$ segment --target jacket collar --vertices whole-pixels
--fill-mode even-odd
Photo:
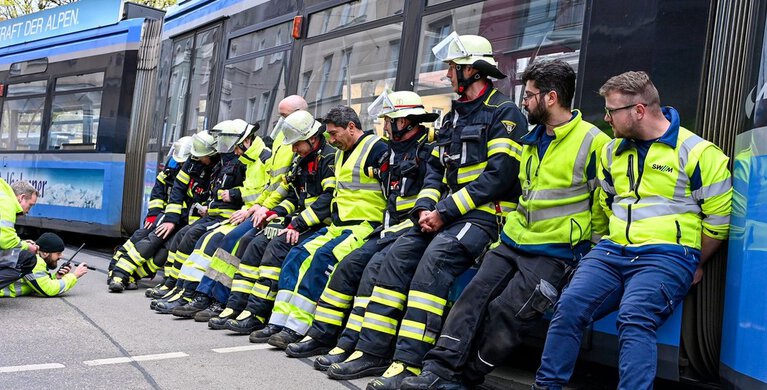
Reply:
[[[568,135],[582,120],[582,113],[578,110],[573,110],[571,119],[566,123],[558,127],[554,128],[554,138],[560,140]],[[545,125],[539,123],[520,140],[522,144],[532,145],[540,143],[541,138],[546,131]]]

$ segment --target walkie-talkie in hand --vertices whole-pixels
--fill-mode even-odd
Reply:
[[[79,263],[75,263],[73,260],[76,255],[82,250],[85,245],[85,243],[83,243],[69,259],[64,263],[60,266],[59,270],[60,270],[66,267],[70,267],[70,270],[72,267],[76,267],[80,264]],[[86,265],[87,268],[91,270],[97,270],[95,269],[97,268]]]

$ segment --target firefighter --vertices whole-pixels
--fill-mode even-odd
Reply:
[[[415,204],[426,170],[426,163],[433,147],[433,134],[422,123],[434,122],[439,116],[433,113],[426,113],[420,95],[410,91],[383,92],[368,108],[368,112],[372,117],[384,119],[384,130],[389,140],[389,162],[376,174],[380,176],[388,206],[384,213],[384,222],[364,245],[347,256],[337,267],[319,300],[313,324],[304,340],[287,346],[286,353],[292,357],[306,357],[328,353],[343,330],[345,335],[333,352],[315,361],[315,368],[326,369],[330,362],[342,362],[353,349],[362,321],[366,304],[369,300],[374,277],[383,257],[391,248],[396,239],[414,226],[408,215]],[[345,329],[341,326],[349,315]]]
[[[605,100],[605,121],[610,124],[616,137],[603,148],[600,157],[599,180],[603,190],[599,203],[609,217],[609,233],[580,262],[570,282],[557,303],[549,328],[534,388],[560,389],[569,381],[579,352],[583,331],[592,320],[597,320],[617,309],[617,324],[619,344],[619,389],[652,389],[657,367],[657,330],[685,297],[691,285],[701,280],[703,265],[728,237],[732,190],[727,156],[716,146],[681,126],[680,116],[675,109],[660,104],[659,93],[646,73],[630,71],[610,78],[598,91]]]
[[[438,59],[448,64],[447,76],[460,99],[452,102],[452,109],[445,117],[430,159],[424,184],[411,215],[416,227],[399,238],[387,255],[376,278],[376,284],[366,310],[356,351],[343,362],[331,365],[326,374],[332,379],[347,379],[384,374],[368,384],[369,389],[397,389],[405,377],[419,375],[423,357],[435,342],[440,332],[448,293],[455,278],[473,265],[489,244],[498,239],[500,215],[515,208],[520,191],[518,177],[521,148],[518,142],[527,131],[527,122],[517,106],[506,96],[494,88],[488,77],[501,78],[507,77],[497,69],[490,42],[482,36],[451,34],[432,49]]]
[[[188,231],[187,223],[193,222],[192,205],[207,197],[207,190],[213,169],[220,159],[215,149],[216,139],[206,131],[201,131],[192,136],[192,145],[189,158],[184,164],[174,180],[161,223],[155,223],[155,228],[148,236],[138,241],[118,260],[113,269],[113,279],[109,286],[111,292],[122,292],[127,285],[130,276],[146,263],[160,252],[168,250],[168,257],[165,266],[166,285],[171,283],[166,280],[172,280],[173,274],[168,269],[172,254],[175,249],[174,243],[179,233]],[[169,288],[165,287],[163,294],[168,292]]]
[[[307,112],[300,110],[291,114],[279,124],[284,144],[289,146],[298,155],[285,179],[284,184],[288,195],[282,202],[264,214],[264,220],[253,221],[258,225],[270,223],[263,233],[253,239],[245,253],[232,283],[232,292],[228,299],[226,309],[217,317],[208,321],[211,329],[228,329],[241,334],[248,334],[262,328],[276,293],[282,263],[291,248],[325,227],[331,214],[330,205],[335,187],[334,166],[335,149],[327,143],[323,135],[324,127]],[[274,226],[281,227],[274,238]]]
[[[130,239],[116,249],[109,266],[108,271],[107,285],[112,283],[113,268],[122,256],[133,250],[135,243],[148,236],[156,226],[156,222],[162,222],[165,208],[177,174],[191,154],[192,136],[185,136],[174,142],[171,148],[163,170],[157,176],[151,192],[146,216],[143,225],[131,235]],[[167,261],[167,250],[161,250],[141,267],[137,268],[130,278],[126,286],[129,290],[137,288],[136,279],[152,275]]]
[[[524,336],[556,301],[571,269],[591,248],[592,240],[597,241],[606,231],[606,216],[598,205],[597,165],[600,151],[610,138],[592,124],[583,120],[581,112],[570,107],[575,89],[576,72],[565,62],[557,60],[531,64],[521,76],[525,86],[522,104],[534,129],[522,139],[522,167],[519,174],[523,189],[516,211],[506,217],[500,244],[485,255],[478,272],[452,308],[435,346],[424,358],[424,371],[417,377],[405,378],[402,389],[460,388],[479,385],[494,366],[503,363]]]
[[[363,132],[360,128],[361,124],[356,112],[351,107],[339,106],[331,109],[324,119],[330,143],[340,150],[335,154],[335,191],[332,204],[332,224],[322,229],[291,250],[283,262],[278,284],[278,290],[267,326],[250,334],[250,342],[265,342],[283,349],[290,343],[298,341],[311,326],[317,301],[334,267],[350,253],[361,246],[373,230],[381,224],[386,201],[381,192],[380,178],[372,173],[386,162],[388,146],[371,131]],[[272,303],[265,300],[256,300],[259,307],[257,315],[267,315]]]
[[[246,248],[261,230],[260,224],[261,210],[275,207],[288,194],[283,180],[293,160],[294,154],[289,144],[283,144],[284,135],[275,125],[275,132],[278,144],[271,153],[262,165],[247,155],[260,153],[249,148],[239,159],[248,166],[247,177],[251,178],[253,173],[267,181],[262,185],[260,179],[254,188],[253,180],[246,179],[244,186],[222,192],[222,198],[226,200],[240,198],[245,204],[242,208],[234,213],[225,224],[216,229],[217,233],[209,239],[204,248],[196,249],[189,261],[193,262],[199,270],[205,270],[197,289],[195,299],[182,307],[174,309],[173,314],[182,317],[193,317],[200,322],[208,322],[210,318],[221,313],[229,296],[232,278],[239,265],[240,257],[231,254],[241,247]],[[306,107],[306,101],[299,96],[293,95],[282,100],[277,107],[281,117]],[[245,138],[241,136],[236,145],[240,145],[238,150],[242,151],[245,145],[263,149],[263,141],[258,137],[257,142],[251,145],[250,136]],[[253,220],[254,224],[242,223],[249,218]],[[259,238],[258,242],[264,246],[268,243]]]
[[[234,188],[217,190],[217,198],[228,204],[231,210],[241,205],[240,209],[236,211],[225,221],[205,234],[197,243],[193,252],[183,266],[180,279],[188,280],[185,288],[196,290],[191,301],[172,310],[172,315],[189,318],[206,309],[213,303],[221,303],[212,298],[213,279],[205,279],[205,273],[210,272],[212,263],[217,266],[214,270],[226,271],[221,258],[235,250],[240,241],[252,228],[251,224],[243,223],[244,219],[236,216],[247,210],[264,189],[267,183],[266,162],[271,156],[271,152],[265,146],[264,142],[254,133],[259,129],[258,125],[251,125],[240,119],[223,121],[213,128],[218,131],[217,151],[223,154],[233,153],[237,156],[239,169],[232,175]],[[235,262],[239,259],[227,257],[229,261]],[[214,308],[217,313],[220,304],[216,304]],[[199,285],[205,280],[204,286]],[[245,168],[244,175],[241,168]],[[226,297],[221,298],[225,301]]]
[[[205,207],[205,217],[193,224],[191,229],[180,240],[175,252],[176,263],[174,265],[179,271],[175,286],[175,291],[156,303],[154,309],[163,314],[172,313],[174,309],[183,306],[192,301],[195,296],[195,291],[206,269],[212,252],[202,254],[204,250],[210,250],[216,245],[208,245],[216,240],[220,240],[224,235],[219,229],[227,228],[226,222],[243,204],[242,198],[223,197],[228,191],[242,185],[246,176],[246,165],[241,162],[238,154],[231,151],[243,128],[234,126],[229,123],[221,122],[215,126],[213,131],[217,136],[216,152],[221,156],[219,163],[214,170],[209,191],[209,197]]]

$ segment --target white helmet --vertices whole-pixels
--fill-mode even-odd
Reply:
[[[210,131],[210,133],[218,138],[216,148],[219,153],[228,153],[232,152],[242,133],[254,127],[241,119],[235,119],[233,120],[225,120],[215,125]]]
[[[317,133],[321,126],[308,111],[299,110],[292,113],[276,125],[276,129],[283,132],[284,136],[283,144],[287,145],[291,145],[299,141],[307,140],[308,139]]]
[[[439,118],[439,115],[435,113],[428,113],[425,109],[421,98],[417,93],[410,91],[398,91],[394,92],[388,91],[384,91],[368,108],[368,114],[373,117],[381,118],[386,116],[393,119],[406,117],[410,117],[415,123],[432,122]]]
[[[198,158],[206,156],[211,156],[217,153],[216,148],[216,139],[209,132],[204,130],[197,133],[192,136],[192,141],[191,156]]]
[[[448,36],[432,48],[433,53],[438,60],[444,62],[453,62],[459,65],[470,65],[480,70],[480,72],[498,79],[502,79],[506,77],[497,67],[497,63],[493,55],[493,51],[491,43],[484,37],[476,35],[467,35],[459,36],[457,32],[453,32]]]
[[[171,148],[170,154],[172,159],[178,163],[182,163],[186,161],[190,156],[193,142],[193,136],[184,136],[174,142]]]

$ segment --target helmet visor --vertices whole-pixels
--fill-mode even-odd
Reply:
[[[388,92],[385,90],[374,102],[369,105],[367,110],[369,115],[373,118],[379,118],[385,116],[391,112],[395,111],[395,106],[389,97]]]
[[[444,62],[451,61],[455,59],[469,56],[469,54],[460,40],[457,32],[453,32],[432,48],[432,52],[439,61]]]
[[[239,134],[229,134],[223,133],[218,136],[216,147],[216,151],[219,153],[230,153],[233,151],[239,137]]]

